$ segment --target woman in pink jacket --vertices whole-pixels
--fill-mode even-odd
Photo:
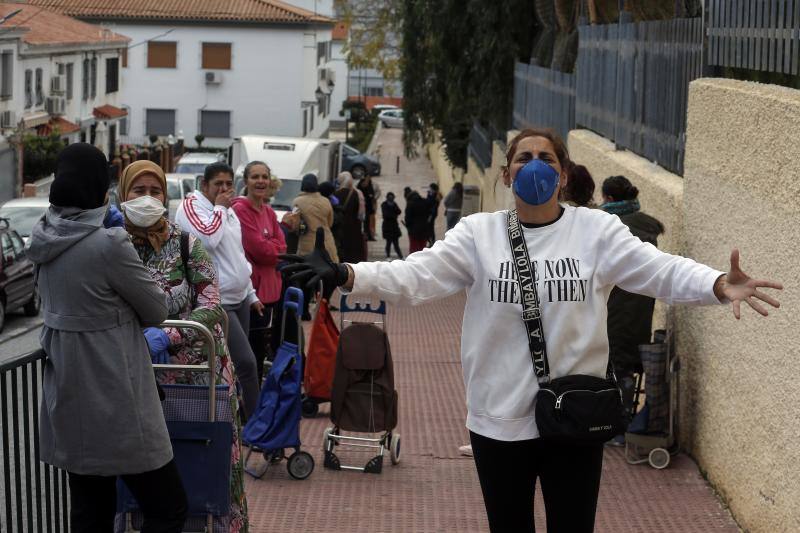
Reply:
[[[262,315],[251,313],[249,340],[257,361],[259,383],[263,377],[263,366],[270,344],[270,327],[275,305],[280,301],[282,286],[281,274],[277,271],[278,255],[286,252],[286,242],[275,213],[268,203],[275,192],[275,184],[269,168],[264,162],[252,161],[244,169],[245,187],[244,196],[235,198],[232,202],[232,207],[241,223],[242,239],[245,254],[252,267],[251,279],[259,299],[265,307]]]

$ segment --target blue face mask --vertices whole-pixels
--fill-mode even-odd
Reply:
[[[555,192],[559,181],[559,174],[554,168],[543,161],[538,159],[533,159],[521,168],[518,172],[513,184],[513,192],[518,196],[526,203],[532,205],[540,205],[544,204],[550,200]]]

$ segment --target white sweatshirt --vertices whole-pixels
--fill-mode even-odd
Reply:
[[[479,213],[464,218],[431,248],[412,254],[404,261],[360,263],[352,266],[356,275],[352,295],[374,295],[393,303],[417,305],[467,289],[467,300],[462,329],[461,356],[467,399],[467,427],[475,433],[505,442],[539,437],[534,417],[534,403],[538,388],[521,315],[522,309],[507,233],[507,210],[493,213]],[[608,360],[607,299],[614,286],[674,303],[697,305],[719,304],[712,287],[722,273],[683,257],[666,254],[634,237],[618,217],[601,211],[567,206],[561,218],[551,225],[523,230],[536,274],[551,378],[580,373],[604,378]]]
[[[233,209],[214,205],[199,191],[195,191],[182,201],[176,213],[175,222],[184,230],[198,237],[211,258],[218,272],[220,295],[222,305],[238,305],[244,302],[251,304],[258,300],[251,281],[251,266],[247,260],[243,247],[240,222]]]

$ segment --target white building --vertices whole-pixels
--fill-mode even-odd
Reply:
[[[109,155],[114,151],[119,120],[125,115],[118,105],[120,84],[119,69],[121,50],[127,46],[128,39],[105,29],[70,18],[42,8],[20,3],[0,3],[0,122],[0,201],[19,195],[21,184],[18,174],[18,157],[8,138],[26,133],[47,134],[56,130],[69,142],[84,141],[93,143]]]
[[[122,140],[141,144],[151,135],[183,135],[189,145],[198,133],[205,137],[204,145],[223,147],[229,145],[233,137],[252,134],[322,137],[328,132],[333,88],[337,81],[329,68],[333,22],[330,18],[282,2],[270,0],[198,0],[189,2],[181,0],[29,0],[33,4],[47,6],[72,16],[96,23],[132,38],[122,70],[123,91],[120,99],[130,116]]]

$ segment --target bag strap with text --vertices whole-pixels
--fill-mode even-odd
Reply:
[[[527,330],[528,340],[534,371],[540,384],[550,382],[549,366],[541,317],[541,312],[534,272],[516,210],[510,210],[508,214],[508,235],[513,257],[513,263],[521,293],[523,310],[522,319]]]

